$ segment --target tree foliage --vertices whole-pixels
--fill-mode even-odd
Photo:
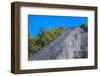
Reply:
[[[88,25],[86,24],[81,24],[81,28],[86,32],[88,32]]]
[[[30,36],[29,34],[28,39],[28,45],[29,55],[32,54],[36,53],[36,52],[41,50],[43,47],[47,45],[52,41],[63,32],[64,32],[65,28],[63,25],[62,26],[55,28],[50,29],[48,30],[44,28],[41,28],[41,29],[38,35],[36,36]]]

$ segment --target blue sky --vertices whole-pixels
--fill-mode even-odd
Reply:
[[[67,16],[59,16],[45,15],[28,15],[28,34],[32,36],[36,36],[39,32],[41,28],[49,29],[55,27],[60,27],[58,26],[64,25],[66,27],[74,27],[79,26],[83,23],[88,23],[88,17],[81,17]]]

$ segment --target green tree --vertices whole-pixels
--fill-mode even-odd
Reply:
[[[88,32],[88,25],[86,24],[81,24],[81,28],[86,32]]]
[[[43,47],[44,47],[46,43],[45,36],[46,32],[47,32],[45,28],[41,28],[39,35],[38,35],[40,40],[39,40],[42,48]]]
[[[29,55],[38,51],[39,51],[41,47],[39,41],[37,40],[39,40],[38,36],[31,36],[33,37],[29,36],[28,37],[28,47]]]

